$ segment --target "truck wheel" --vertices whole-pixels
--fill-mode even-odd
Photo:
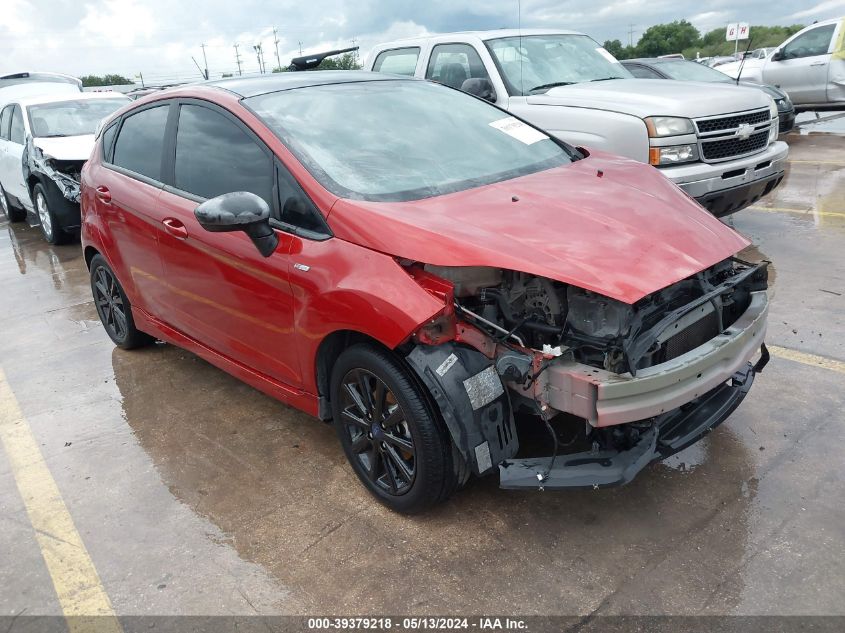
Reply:
[[[116,277],[104,258],[98,254],[92,260],[90,266],[90,275],[92,291],[97,311],[101,321],[108,335],[118,347],[129,350],[152,343],[154,338],[136,328],[133,320],[130,303]]]
[[[10,222],[19,222],[24,221],[26,217],[26,210],[15,207],[13,207],[9,201],[4,189],[0,186],[0,206]]]
[[[42,183],[37,183],[33,190],[33,199],[35,210],[39,218],[40,225],[45,239],[48,243],[55,245],[59,245],[68,242],[70,237],[61,227],[58,222],[55,214],[51,208],[50,199],[47,194],[46,189]]]
[[[343,352],[333,367],[331,385],[331,400],[334,424],[345,453],[356,474],[364,485],[377,499],[393,510],[409,514],[421,512],[448,498],[459,485],[460,471],[453,462],[453,445],[447,430],[429,404],[427,399],[401,362],[388,351],[369,344],[357,344]]]

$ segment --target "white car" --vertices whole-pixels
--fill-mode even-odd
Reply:
[[[131,101],[118,93],[95,93],[62,92],[53,94],[12,99],[3,105],[0,111],[0,205],[11,221],[23,221],[30,213],[40,223],[45,239],[52,244],[61,243],[78,231],[80,224],[79,195],[79,174],[94,145],[96,129],[101,120]]]
[[[798,32],[763,59],[745,59],[740,77],[744,80],[774,85],[787,93],[795,106],[826,105],[845,102],[845,18],[839,18],[818,22]],[[720,71],[736,78],[740,70],[740,61],[718,66]]]

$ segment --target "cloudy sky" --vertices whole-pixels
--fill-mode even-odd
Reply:
[[[202,2],[163,0],[3,0],[0,15],[0,71],[27,70],[49,70],[77,75],[117,73],[132,77],[141,72],[149,83],[200,78],[192,57],[202,64],[204,42],[211,77],[236,70],[234,43],[238,43],[244,72],[257,72],[258,64],[253,46],[261,42],[268,68],[276,63],[273,27],[277,29],[279,56],[285,65],[301,48],[306,53],[359,43],[363,58],[371,46],[381,41],[428,33],[518,26],[517,0],[313,0],[309,2],[281,0],[206,0]],[[845,0],[744,0],[522,0],[522,26],[570,28],[588,33],[599,41],[617,38],[627,43],[631,27],[634,40],[651,24],[687,18],[702,31],[723,26],[731,21],[772,24],[805,23],[845,14]]]

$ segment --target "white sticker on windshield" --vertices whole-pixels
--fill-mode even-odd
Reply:
[[[603,47],[599,47],[595,49],[595,50],[611,63],[619,63],[617,59],[604,48]]]
[[[503,132],[527,145],[550,138],[547,135],[532,127],[513,117],[507,117],[490,123],[490,126]]]

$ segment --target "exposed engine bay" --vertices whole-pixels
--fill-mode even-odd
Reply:
[[[735,259],[728,259],[642,299],[631,305],[585,290],[545,278],[496,268],[474,267],[457,268],[426,266],[425,270],[454,284],[456,312],[501,343],[508,342],[556,356],[566,355],[578,362],[619,374],[629,372],[633,376],[639,370],[668,361],[708,341],[733,324],[749,305],[752,292],[767,288],[766,264],[758,266]]]
[[[79,204],[81,196],[81,187],[80,182],[81,170],[85,162],[84,160],[62,160],[56,159],[44,153],[41,148],[34,144],[32,137],[28,137],[22,157],[22,165],[24,182],[28,182],[31,175],[42,175],[54,183],[65,198],[70,201]]]

